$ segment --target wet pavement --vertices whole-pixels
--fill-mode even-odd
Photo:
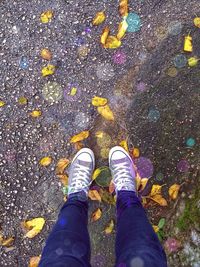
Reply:
[[[99,40],[104,25],[110,25],[112,33],[116,32],[120,18],[118,12],[118,4],[114,1],[23,1],[0,1],[0,63],[0,100],[5,103],[0,109],[0,165],[1,169],[0,190],[0,225],[5,236],[14,236],[15,240],[12,251],[0,247],[1,266],[27,266],[30,257],[40,254],[46,238],[63,203],[62,185],[55,173],[55,167],[58,160],[64,157],[71,159],[76,150],[69,142],[72,136],[84,130],[90,130],[91,134],[84,144],[94,149],[98,167],[107,164],[105,144],[96,145],[95,132],[101,130],[110,135],[109,147],[128,137],[129,147],[139,147],[141,156],[137,163],[143,171],[144,177],[151,177],[150,183],[167,184],[163,194],[167,195],[168,188],[172,183],[184,184],[183,191],[186,200],[198,183],[197,179],[199,166],[200,69],[199,64],[195,67],[188,67],[187,60],[192,56],[200,57],[200,29],[193,25],[194,16],[200,16],[199,1],[156,1],[129,1],[130,13],[136,12],[141,18],[141,28],[136,32],[127,32],[119,49],[103,49]],[[92,266],[104,266],[111,267],[114,261],[114,233],[107,237],[102,233],[108,221],[115,216],[114,206],[90,201],[90,213],[100,205],[103,210],[103,216],[99,221],[89,224],[92,247]],[[23,220],[41,216],[47,220],[42,232],[32,240],[24,239],[20,224]],[[107,98],[115,117],[114,122],[105,121],[91,104],[91,98],[96,95]],[[53,54],[50,63],[56,66],[55,74],[42,78],[41,70],[48,62],[40,57],[40,51],[44,48],[49,48]],[[159,219],[177,208],[170,203],[168,207],[151,207],[147,209],[152,223],[157,223]],[[103,25],[95,27],[90,23],[96,12],[105,10],[107,18]],[[193,37],[193,53],[183,52],[184,36],[189,34]],[[46,24],[41,23],[40,14],[47,10],[52,10],[54,14],[50,22]],[[53,163],[45,169],[39,165],[40,158],[51,155]],[[36,109],[42,112],[40,117],[34,118],[29,114]],[[73,97],[70,93],[74,87],[77,91]],[[187,267],[196,266],[197,260],[194,264],[188,263]]]

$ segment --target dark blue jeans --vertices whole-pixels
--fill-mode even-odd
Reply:
[[[166,255],[151,225],[148,220],[142,204],[134,192],[128,191],[119,191],[117,199],[117,228],[115,249],[116,251],[116,267],[166,267],[167,265]],[[62,208],[57,221],[46,242],[46,244],[43,250],[39,267],[86,267],[90,266],[90,241],[87,227],[88,219],[88,202],[84,192],[72,194]]]

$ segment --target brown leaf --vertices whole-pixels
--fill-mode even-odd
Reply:
[[[176,184],[173,184],[169,189],[168,193],[169,193],[170,198],[174,200],[177,198],[180,188],[180,185]]]
[[[114,220],[111,219],[109,223],[106,227],[104,231],[105,233],[106,234],[111,234],[113,232],[114,226]]]
[[[89,190],[88,195],[88,197],[92,200],[96,200],[101,202],[101,197],[98,191],[96,190]]]
[[[9,237],[11,238],[4,239],[1,244],[3,246],[8,247],[12,245],[14,240],[14,238],[13,237]]]
[[[110,31],[110,29],[107,25],[103,30],[102,34],[101,35],[101,39],[100,40],[101,44],[105,45],[107,39]]]
[[[76,150],[78,151],[84,147],[83,143],[79,141],[78,143],[77,141],[74,145]]]
[[[63,174],[64,171],[67,166],[69,165],[70,161],[66,158],[62,158],[57,162],[56,169],[56,174],[58,175],[59,174]]]
[[[109,187],[109,193],[112,194],[115,190],[115,186],[112,180],[111,181]]]
[[[122,17],[129,15],[128,14],[128,0],[120,0],[119,7],[119,12]]]
[[[65,186],[68,185],[68,175],[64,174],[58,174],[60,175],[56,175],[59,177],[60,181],[64,187]]]
[[[87,138],[88,138],[89,134],[89,131],[83,131],[78,134],[73,136],[70,140],[71,143],[75,143],[83,140]]]
[[[49,49],[44,48],[44,49],[41,50],[41,57],[46,60],[51,60],[52,58],[52,54]]]
[[[161,206],[167,206],[167,200],[166,202],[165,197],[164,199],[161,195],[157,194],[158,195],[152,195],[154,196],[150,197],[150,199],[157,203]]]
[[[38,267],[40,260],[41,256],[35,256],[30,258],[29,267]]]
[[[91,218],[92,222],[96,221],[100,219],[102,215],[102,212],[100,208],[99,208],[95,210],[92,214]]]

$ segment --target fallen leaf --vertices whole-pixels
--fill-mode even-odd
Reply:
[[[196,57],[192,57],[188,59],[188,64],[190,67],[194,67],[197,66],[199,59],[196,58]]]
[[[128,25],[126,21],[127,20],[123,20],[123,21],[119,23],[117,35],[116,36],[118,40],[121,40],[124,36],[128,27]]]
[[[23,97],[19,97],[18,102],[20,105],[26,105],[28,103],[28,99],[27,98],[22,96]]]
[[[140,156],[140,152],[138,148],[134,148],[132,152],[132,154],[134,158],[138,158]]]
[[[129,152],[127,141],[128,140],[123,140],[118,144],[123,148],[128,152]]]
[[[89,134],[89,131],[83,131],[78,134],[72,137],[70,140],[71,143],[75,143],[83,140],[87,138],[88,138]]]
[[[95,169],[92,176],[92,180],[95,180],[99,175],[102,171],[102,168],[99,168]]]
[[[83,143],[79,141],[80,142],[76,142],[74,145],[76,150],[78,151],[84,147],[84,144]]]
[[[38,267],[41,257],[42,256],[35,256],[30,258],[29,267]]]
[[[102,187],[108,187],[112,178],[111,172],[108,166],[102,166],[96,169],[95,170],[92,176],[92,180],[95,180],[98,185]]]
[[[1,232],[0,233],[0,245],[1,245],[3,240],[3,236]]]
[[[101,44],[105,45],[107,39],[110,31],[110,28],[107,26],[103,29],[100,40]]]
[[[153,228],[156,234],[159,230],[159,227],[156,225],[152,225]]]
[[[99,192],[102,200],[103,201],[109,204],[114,205],[115,205],[116,202],[113,196],[114,195],[112,195],[107,191],[102,189],[101,188]]]
[[[167,200],[166,202],[165,198],[161,197],[163,196],[158,194],[156,195],[154,195],[149,198],[151,199],[155,202],[159,204],[161,206],[167,206]]]
[[[92,222],[96,221],[100,219],[102,215],[102,212],[100,208],[99,208],[95,210],[92,214],[91,218]]]
[[[101,197],[98,191],[96,190],[89,190],[88,195],[88,196],[90,199],[95,201],[96,200],[101,202]]]
[[[148,178],[142,178],[140,182],[140,184],[139,191],[143,191],[145,188],[149,180]]]
[[[40,17],[42,23],[47,23],[51,20],[53,16],[53,12],[50,10],[46,10],[48,11],[43,12]]]
[[[39,110],[34,110],[29,114],[34,118],[36,118],[41,116],[42,112]]]
[[[171,186],[170,187],[168,191],[169,195],[172,200],[175,200],[177,197],[180,189],[180,185],[176,184],[174,184]]]
[[[114,116],[112,111],[108,105],[104,105],[106,106],[98,107],[97,110],[100,115],[101,115],[107,120],[113,121],[114,120]]]
[[[158,185],[153,185],[151,191],[150,196],[155,196],[153,195],[161,194],[161,192],[162,186]]]
[[[119,7],[119,12],[122,17],[124,17],[125,15],[125,18],[128,14],[128,0],[120,0]]]
[[[107,103],[108,102],[106,98],[103,98],[101,97],[96,96],[92,98],[92,105],[95,106],[99,107],[100,106],[105,106]]]
[[[106,17],[104,12],[97,12],[94,18],[93,19],[92,24],[95,26],[97,26],[101,24],[105,21]]]
[[[111,181],[109,187],[109,193],[112,194],[115,190],[115,186],[112,180]]]
[[[40,165],[42,166],[46,166],[45,167],[51,164],[52,160],[52,158],[47,156],[48,157],[43,157],[40,161]]]
[[[29,221],[26,221],[22,223],[23,227],[27,230],[29,231],[25,234],[25,237],[32,238],[39,234],[43,228],[43,227],[45,223],[45,222],[44,218],[40,217],[36,218],[35,218]]]
[[[0,101],[0,107],[3,107],[5,104],[5,102],[1,100]]]
[[[194,25],[199,28],[200,28],[200,17],[196,17],[195,19],[194,17]]]
[[[115,49],[121,46],[121,41],[116,38],[118,37],[114,36],[108,36],[106,40],[106,42],[104,46],[106,48],[111,49]]]
[[[103,137],[105,134],[105,132],[103,131],[97,131],[95,134],[96,137],[99,138],[103,138]]]
[[[56,175],[59,177],[61,183],[65,186],[69,185],[68,184],[68,175],[64,174],[60,174]]]
[[[69,165],[70,161],[66,158],[63,158],[59,159],[59,160],[56,166],[56,175],[61,174],[63,174],[64,171],[67,166]]]
[[[11,246],[13,244],[14,238],[12,237],[8,237],[10,238],[4,239],[2,240],[1,245],[7,247]]]
[[[106,225],[105,231],[104,229],[105,234],[111,234],[113,232],[114,226],[114,220],[111,219],[107,226]]]
[[[161,218],[159,221],[158,226],[159,229],[162,229],[164,226],[166,221],[165,218]]]
[[[138,192],[141,184],[141,177],[139,175],[138,176],[136,172],[136,177],[135,177],[137,189]]]
[[[76,87],[72,87],[70,92],[70,96],[75,96],[77,92],[77,88]]]
[[[47,76],[52,75],[55,73],[55,66],[50,64],[46,65],[48,66],[42,68],[42,75],[43,77]]]
[[[47,60],[51,60],[52,58],[52,54],[50,50],[46,48],[42,49],[40,54],[43,59]]]
[[[192,38],[190,35],[186,35],[188,36],[185,36],[184,47],[184,51],[188,52],[192,52],[193,51]]]

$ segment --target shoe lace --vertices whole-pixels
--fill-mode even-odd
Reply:
[[[89,175],[90,177],[90,169],[88,167],[81,165],[77,164],[77,165],[74,170],[74,174],[73,181],[71,185],[73,187],[78,187],[76,186],[85,187],[89,185],[87,183],[88,179]]]
[[[115,165],[113,170],[114,174],[114,183],[117,184],[123,184],[127,185],[131,184],[132,186],[133,182],[133,179],[130,173],[130,164],[126,162],[121,162],[123,163],[119,163]]]

